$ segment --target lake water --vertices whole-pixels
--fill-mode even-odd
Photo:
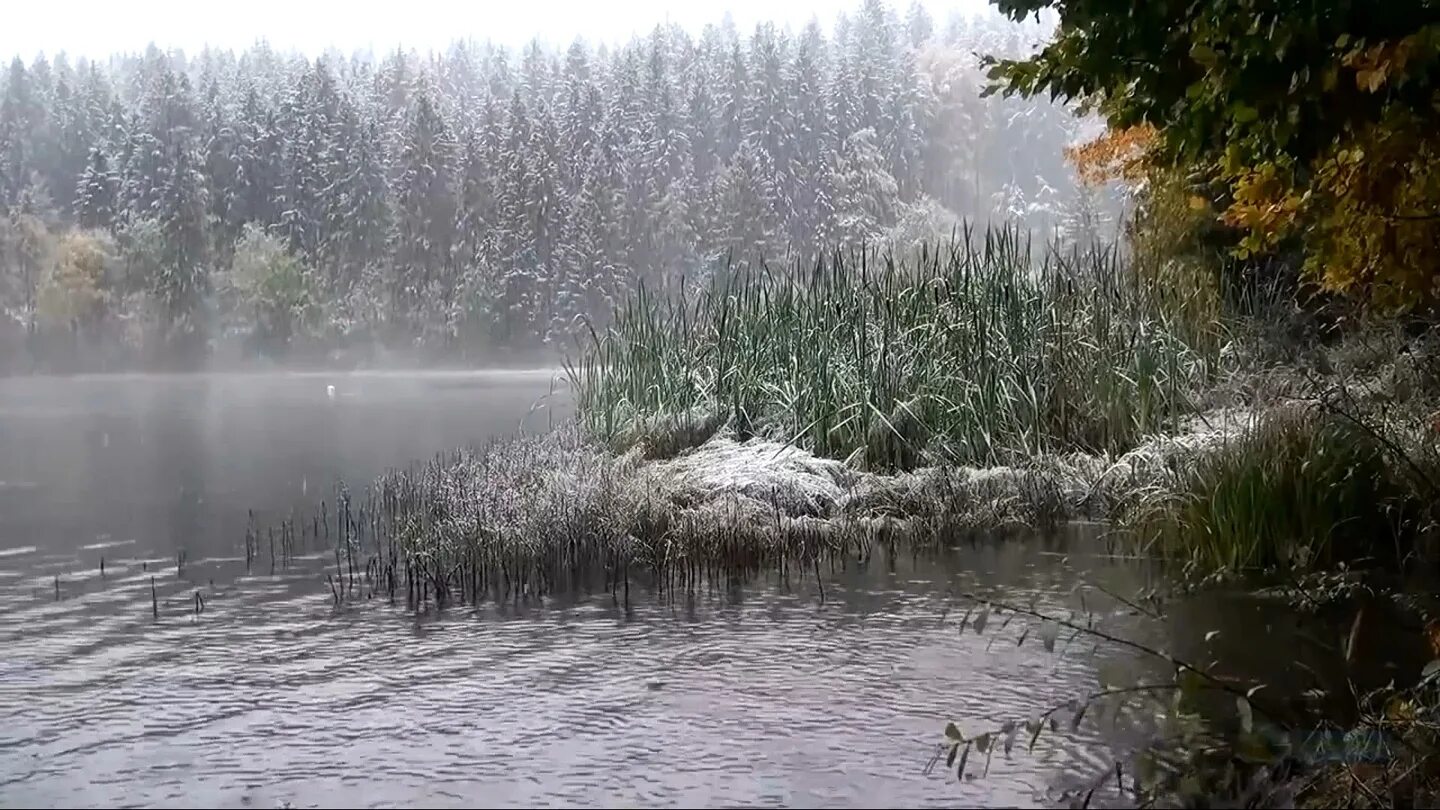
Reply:
[[[1040,540],[967,543],[935,558],[885,557],[826,571],[823,601],[813,584],[770,580],[673,599],[634,594],[628,607],[603,594],[457,608],[418,616],[375,600],[335,607],[324,581],[325,555],[299,559],[287,570],[245,572],[244,537],[248,509],[269,520],[332,496],[337,477],[359,486],[393,466],[520,429],[542,430],[566,411],[533,408],[551,389],[552,373],[463,373],[0,379],[0,806],[96,806],[682,805],[907,806],[1042,804],[1091,779],[1132,735],[1123,723],[1043,738],[1033,753],[995,754],[984,777],[958,781],[950,769],[924,770],[948,719],[973,733],[1097,690],[1104,670],[1161,674],[1140,656],[1101,649],[1046,653],[1036,642],[1016,646],[1017,629],[957,632],[960,591],[978,591],[1046,609],[1075,606],[1082,581],[1131,593],[1141,580],[1134,566],[1107,559],[1091,531]],[[1210,643],[1255,647],[1256,611],[1229,605],[1153,628],[1119,610],[1106,626],[1182,650],[1211,627],[1222,632]],[[1272,646],[1277,667],[1295,654]]]

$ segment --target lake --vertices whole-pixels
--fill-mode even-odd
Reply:
[[[337,479],[359,489],[383,471],[458,445],[546,427],[568,415],[550,372],[83,377],[0,379],[0,806],[94,806],[680,805],[900,806],[1011,805],[1049,802],[1108,768],[1115,749],[1138,735],[1124,723],[1090,724],[993,757],[983,777],[978,756],[963,783],[947,768],[925,769],[949,719],[973,733],[1097,690],[1105,673],[1165,674],[1138,654],[1060,642],[1063,654],[1016,642],[1019,627],[959,632],[960,592],[977,591],[1044,608],[1075,607],[1082,582],[1131,593],[1145,580],[1141,566],[1108,558],[1093,528],[1026,540],[964,542],[937,556],[877,555],[863,566],[848,562],[825,570],[823,596],[813,583],[767,579],[675,597],[634,593],[628,606],[603,593],[466,606],[417,615],[377,599],[335,606],[325,583],[326,554],[302,556],[284,570],[245,569],[248,512],[267,522],[333,497]],[[1262,608],[1228,603],[1183,613],[1158,629],[1126,610],[1110,611],[1107,628],[1183,650],[1214,628],[1210,644],[1252,647]],[[1280,643],[1246,657],[1259,667],[1285,668],[1297,649]]]

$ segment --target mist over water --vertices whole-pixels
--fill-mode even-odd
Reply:
[[[275,519],[292,507],[312,510],[321,498],[333,502],[336,479],[360,489],[388,468],[422,460],[454,446],[545,427],[569,414],[564,396],[548,399],[555,370],[533,371],[242,375],[134,375],[0,380],[0,527],[6,544],[43,545],[50,551],[70,551],[105,540],[137,543],[138,552],[170,557],[183,548],[193,557],[232,553],[243,536],[248,509]]]
[[[563,393],[551,398],[552,371],[521,372],[136,376],[0,380],[0,716],[0,805],[395,805],[648,805],[929,806],[1030,804],[1084,784],[1137,732],[1128,724],[1084,728],[1008,758],[996,753],[983,779],[977,759],[963,784],[949,770],[923,771],[947,719],[974,733],[1094,690],[1106,671],[1145,677],[1151,664],[1127,653],[1050,654],[997,633],[957,632],[960,592],[976,590],[1048,609],[1072,606],[1081,580],[1132,593],[1144,571],[1106,557],[1094,533],[1080,528],[1055,538],[965,544],[936,558],[878,554],[864,567],[850,561],[825,572],[824,600],[813,582],[767,578],[663,600],[637,588],[628,605],[607,594],[569,593],[414,614],[379,599],[334,606],[324,581],[328,550],[308,551],[271,572],[265,553],[248,573],[242,545],[248,509],[266,519],[311,514],[341,476],[357,490],[386,468],[461,444],[546,427],[552,415],[532,407],[544,398],[557,421],[568,415]],[[1210,606],[1182,620],[1181,638],[1221,627],[1221,640],[1244,645],[1256,610]],[[1157,630],[1120,615],[1111,629],[1162,643]]]
[[[332,599],[326,579],[340,567],[331,539],[277,553],[272,525],[309,521],[345,487],[356,494],[385,472],[461,447],[548,429],[574,416],[561,370],[542,366],[601,333],[640,291],[670,303],[732,273],[804,271],[823,255],[916,250],[989,223],[1068,248],[1096,248],[1118,232],[1125,198],[1081,182],[1064,153],[1096,127],[1061,103],[983,95],[978,52],[1015,56],[1031,49],[1049,24],[1014,26],[972,4],[858,2],[766,23],[754,2],[745,15],[655,19],[572,43],[549,32],[518,48],[447,18],[442,38],[386,50],[339,42],[322,55],[247,41],[211,48],[24,53],[0,73],[0,806],[182,805],[993,806],[1063,803],[1062,792],[1086,787],[1146,731],[1140,722],[1108,720],[970,761],[966,776],[927,766],[950,719],[969,735],[1027,720],[1113,680],[1170,676],[1133,650],[1017,645],[1018,628],[963,629],[961,594],[971,591],[1058,614],[1079,608],[1085,585],[1134,594],[1155,572],[1108,554],[1095,526],[1042,535],[967,538],[923,557],[886,549],[794,579],[775,573],[686,593],[568,591],[412,611],[381,598]],[[1254,650],[1257,627],[1273,641],[1291,630],[1265,605],[1219,600],[1178,606],[1165,625],[1107,604],[1108,631],[1194,658],[1218,656],[1279,674],[1295,663],[1293,638]],[[1089,804],[1124,803],[1104,789]]]

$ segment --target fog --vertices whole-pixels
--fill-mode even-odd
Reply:
[[[400,46],[422,50],[445,48],[458,36],[492,41],[516,49],[536,38],[563,45],[580,36],[595,42],[616,42],[648,33],[656,24],[677,24],[694,32],[728,14],[743,31],[764,20],[799,29],[814,16],[829,25],[838,13],[854,10],[851,0],[702,0],[682,3],[651,0],[614,4],[574,0],[542,0],[526,3],[479,2],[453,3],[442,0],[416,0],[399,5],[389,0],[308,0],[304,3],[261,0],[244,4],[243,14],[231,5],[199,5],[181,0],[147,0],[122,4],[100,0],[78,0],[62,5],[39,3],[12,4],[6,11],[7,24],[0,30],[0,56],[20,55],[28,61],[40,52],[101,59],[116,53],[139,52],[152,43],[163,50],[180,49],[195,53],[205,48],[244,50],[262,39],[277,49],[297,51],[314,58],[326,50],[383,52]],[[972,13],[984,10],[984,0],[929,0],[924,4],[933,16],[943,19],[953,11]]]
[[[87,21],[86,32],[110,31],[113,53],[90,60],[62,44],[55,11],[27,5],[27,42],[55,41],[54,52],[11,61],[0,93],[0,374],[109,372],[145,369],[456,367],[553,364],[644,290],[668,298],[745,267],[795,268],[837,250],[906,252],[948,238],[969,223],[1029,229],[1039,243],[1088,244],[1113,233],[1117,200],[1079,184],[1063,153],[1095,128],[1057,103],[980,95],[986,82],[976,54],[1022,55],[1048,30],[1040,22],[1017,26],[975,5],[894,7],[866,0],[844,5],[698,3],[668,17],[657,4],[636,6],[591,29],[594,4],[516,6],[482,25],[413,7],[386,32],[407,39],[404,49],[364,50],[381,15],[348,12],[321,26],[322,4],[222,21],[209,12],[161,13],[140,30],[132,18],[106,28],[107,12]],[[548,37],[503,45],[512,28]],[[583,28],[590,39],[569,41],[566,26]],[[138,30],[155,43],[136,51]]]

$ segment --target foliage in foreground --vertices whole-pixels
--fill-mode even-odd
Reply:
[[[1267,254],[1299,241],[1306,248],[1309,275],[1325,287],[1389,309],[1407,309],[1440,303],[1440,106],[1440,6],[1426,0],[1396,0],[1380,16],[1353,0],[1282,4],[1223,1],[1198,4],[1174,0],[1116,3],[1093,0],[996,0],[996,6],[1016,20],[1050,7],[1060,15],[1055,37],[1041,52],[1026,58],[991,60],[991,78],[1008,94],[1062,96],[1098,106],[1116,135],[1154,134],[1153,158],[1160,169],[1182,169],[1195,175],[1194,192],[1202,207],[1214,206],[1225,223],[1238,230],[1237,255]]]
[[[761,270],[722,275],[681,305],[641,295],[568,368],[582,422],[594,435],[620,440],[637,420],[699,411],[717,414],[741,435],[762,434],[871,469],[907,469],[926,462],[1001,464],[1057,451],[1122,452],[1149,434],[1173,430],[1217,365],[1216,322],[1173,315],[1187,308],[1157,305],[1162,293],[1109,251],[1034,254],[1015,231],[990,229],[978,240],[969,232],[940,249],[925,248],[898,261],[871,253],[836,253],[791,274]],[[1171,299],[1187,294],[1171,286],[1162,292]]]
[[[1081,589],[1079,611],[1058,612],[966,594],[969,605],[959,623],[959,631],[1012,636],[1059,656],[1088,649],[1093,656],[1103,647],[1133,655],[1156,665],[1157,674],[1129,679],[1102,678],[1099,690],[1060,701],[1036,717],[1008,719],[976,729],[978,718],[948,723],[927,771],[936,767],[942,757],[959,778],[986,774],[994,756],[1028,755],[1053,737],[1079,731],[1084,723],[1097,728],[1125,726],[1142,732],[1134,744],[1116,749],[1114,762],[1097,772],[1088,786],[1067,794],[1072,807],[1086,807],[1107,799],[1137,806],[1292,807],[1296,806],[1431,807],[1440,795],[1440,622],[1425,625],[1430,663],[1404,666],[1385,687],[1365,688],[1349,665],[1355,660],[1357,632],[1354,628],[1340,646],[1325,645],[1325,655],[1345,663],[1340,683],[1330,683],[1306,665],[1314,684],[1297,697],[1282,693],[1284,687],[1230,674],[1234,662],[1190,660],[1112,630],[1113,616],[1126,614],[1159,623],[1171,618],[1167,599],[1152,591],[1132,599],[1104,590],[1108,611],[1089,606]],[[1202,645],[1208,648],[1220,631],[1207,631]],[[1338,702],[1343,711],[1321,709]]]

